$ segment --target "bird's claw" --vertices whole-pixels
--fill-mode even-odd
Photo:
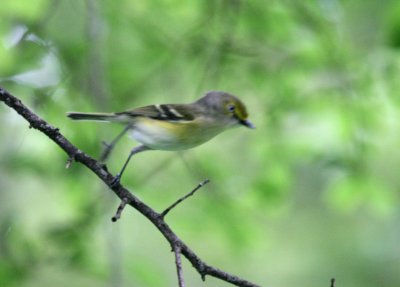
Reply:
[[[111,186],[113,187],[117,186],[120,182],[121,176],[119,172],[114,178],[112,182],[111,181]]]

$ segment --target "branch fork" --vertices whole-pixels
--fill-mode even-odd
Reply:
[[[160,214],[160,218],[163,219],[170,211],[189,197],[193,195],[197,191],[211,181],[208,178],[200,183],[190,192],[184,196],[178,199],[178,200],[168,207]]]

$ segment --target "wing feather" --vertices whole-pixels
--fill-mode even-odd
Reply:
[[[193,113],[188,112],[187,105],[166,104],[164,105],[152,105],[146,106],[123,112],[117,113],[115,115],[127,115],[133,117],[145,117],[158,120],[179,122],[180,121],[191,121],[195,118]]]

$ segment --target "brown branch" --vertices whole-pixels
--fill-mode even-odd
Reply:
[[[160,215],[160,214],[147,205],[121,185],[111,186],[114,178],[107,170],[105,166],[74,146],[73,144],[60,133],[59,129],[52,126],[30,110],[18,99],[2,88],[0,86],[0,100],[13,109],[27,121],[31,127],[42,132],[66,152],[69,158],[84,165],[95,174],[122,200],[126,198],[128,204],[134,208],[154,224],[154,225],[162,234],[169,243],[173,249],[178,245],[180,249],[180,253],[188,259],[204,280],[206,275],[215,277],[238,286],[247,287],[253,287],[260,286],[211,266],[207,264],[196,255],[172,230]]]

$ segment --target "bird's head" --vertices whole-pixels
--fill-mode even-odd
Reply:
[[[248,114],[245,106],[237,97],[225,92],[219,91],[211,91],[197,101],[197,103],[203,106],[206,111],[211,113],[215,116],[227,126],[233,126],[242,125],[252,129],[256,128],[248,119]]]

